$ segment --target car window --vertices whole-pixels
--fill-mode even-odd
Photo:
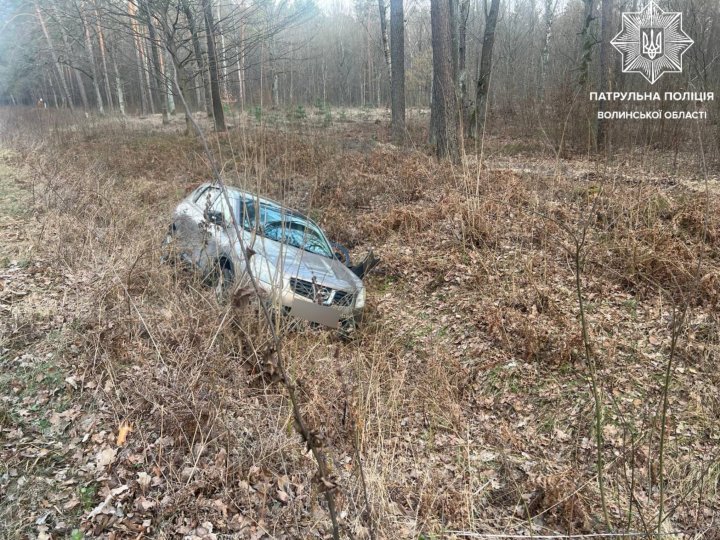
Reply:
[[[218,212],[222,213],[223,219],[225,224],[232,224],[232,213],[230,208],[227,203],[226,197],[219,193],[215,196],[214,202],[213,202],[211,207],[211,211]],[[230,198],[231,203],[234,201],[229,193],[227,198]]]
[[[243,223],[246,228],[253,228],[257,226],[260,234],[270,239],[313,253],[332,258],[332,251],[322,231],[313,223],[302,215],[287,210],[274,205],[268,204],[254,200],[246,199],[243,205]]]

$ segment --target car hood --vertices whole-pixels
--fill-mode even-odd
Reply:
[[[260,256],[263,260],[254,261],[254,269],[260,265],[269,269],[273,276],[278,268],[286,278],[294,277],[310,282],[315,278],[318,284],[330,288],[349,291],[356,291],[363,287],[362,280],[337,259],[325,257],[262,237],[257,236],[252,247],[255,252],[254,258]]]

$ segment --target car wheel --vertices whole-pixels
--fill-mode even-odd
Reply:
[[[335,258],[339,260],[343,264],[349,267],[351,264],[350,253],[348,249],[344,246],[335,242],[331,242],[331,247],[333,251]]]

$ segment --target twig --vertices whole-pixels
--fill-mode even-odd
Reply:
[[[607,529],[611,531],[611,525],[607,508],[603,469],[603,454],[602,405],[597,376],[597,365],[592,355],[587,326],[582,289],[582,252],[586,242],[589,220],[587,220],[578,239],[575,235],[573,239],[575,244],[574,263],[576,292],[578,301],[581,329],[585,359],[590,373],[591,386],[595,407],[595,440],[597,449],[596,454],[596,465],[598,473],[598,486],[600,493],[603,516]],[[590,215],[595,213],[594,207]],[[593,203],[597,204],[599,197]]]
[[[672,377],[672,368],[677,349],[677,343],[689,309],[689,304],[699,288],[701,279],[701,271],[704,259],[704,250],[700,250],[693,287],[690,297],[685,297],[679,318],[675,316],[675,308],[673,312],[671,346],[663,382],[663,399],[662,403],[659,450],[659,503],[657,532],[660,533],[664,518],[663,514],[664,498],[664,460],[667,416],[669,407],[669,388]],[[699,150],[702,161],[704,177],[705,195],[704,215],[702,231],[702,241],[706,243],[710,208],[710,200],[708,180],[708,172],[703,142],[699,125],[696,121],[698,129],[698,136]]]
[[[350,427],[353,432],[353,444],[356,462],[359,470],[359,474],[368,522],[369,536],[371,540],[375,540],[376,536],[372,508],[369,499],[367,488],[367,484],[360,449],[360,445],[359,428],[357,422],[356,412],[352,404],[352,396],[343,376],[339,361],[340,347],[338,346],[335,351],[335,363],[337,367],[338,375],[342,385],[345,398],[345,412],[343,418],[343,423],[345,423],[345,414],[347,414],[347,409],[350,408],[349,417]]]

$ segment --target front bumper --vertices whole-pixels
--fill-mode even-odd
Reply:
[[[285,286],[279,293],[270,284],[259,282],[260,286],[265,290],[272,304],[278,307],[282,307],[283,311],[294,317],[333,328],[345,327],[349,324],[353,326],[359,322],[362,316],[363,309],[355,307],[354,303],[348,306],[331,305],[314,303],[311,299],[296,293],[289,286]]]

